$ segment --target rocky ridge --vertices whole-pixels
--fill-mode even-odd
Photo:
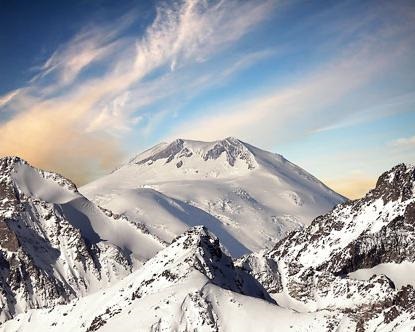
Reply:
[[[135,326],[147,331],[170,331],[175,328],[179,331],[220,331],[220,312],[216,305],[215,295],[218,290],[227,294],[238,294],[266,302],[273,306],[273,301],[264,289],[253,277],[234,265],[232,259],[224,253],[218,239],[203,226],[192,228],[174,240],[172,244],[145,263],[143,267],[113,286],[64,306],[58,306],[51,310],[36,310],[19,316],[19,320],[8,321],[3,329],[17,329],[21,331],[42,325],[44,331],[71,331],[126,330],[132,328],[131,317],[141,317]]]
[[[0,310],[0,321],[6,320],[31,308],[53,307],[58,304],[66,303],[75,298],[97,290],[131,273],[133,266],[130,254],[124,249],[108,241],[104,241],[92,228],[82,210],[77,210],[70,204],[71,200],[87,203],[86,199],[79,194],[75,185],[60,175],[33,168],[26,162],[16,157],[0,158]],[[127,223],[121,217],[112,214],[105,217],[114,223]]]
[[[184,162],[183,158],[189,158],[196,154],[205,161],[218,159],[224,154],[228,165],[234,167],[237,160],[243,161],[246,164],[247,168],[252,170],[258,166],[253,155],[241,141],[233,137],[228,137],[226,139],[214,142],[208,149],[194,149],[183,139],[177,139],[168,144],[158,145],[156,152],[147,157],[140,154],[129,161],[129,164],[151,164],[160,159],[165,159],[165,163],[169,163],[176,159],[176,167],[180,168]]]
[[[399,289],[387,275],[374,275],[368,280],[359,280],[352,277],[355,272],[387,264],[415,263],[414,249],[415,203],[415,167],[401,163],[382,175],[374,188],[364,198],[340,204],[331,212],[317,218],[305,229],[293,232],[270,250],[247,256],[239,260],[237,264],[258,279],[277,301],[287,307],[302,312],[311,312],[321,310],[335,310],[353,318],[358,331],[372,330],[374,324],[381,326],[390,326],[402,324],[402,319],[415,326],[414,295],[413,282]]]

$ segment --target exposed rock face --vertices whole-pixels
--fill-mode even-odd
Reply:
[[[238,159],[239,160],[244,161],[247,165],[248,169],[254,169],[256,166],[255,158],[242,142],[237,139],[232,137],[229,137],[223,140],[218,141],[209,149],[203,152],[197,151],[192,151],[190,147],[186,146],[184,139],[177,139],[160,150],[156,153],[150,156],[136,160],[136,159],[131,160],[130,163],[141,165],[147,163],[152,163],[161,159],[166,159],[165,163],[170,163],[173,159],[178,160],[177,164],[179,169],[183,164],[183,160],[192,156],[196,153],[200,155],[201,159],[205,161],[210,160],[216,160],[224,154],[229,165],[233,167]]]
[[[260,298],[274,303],[262,285],[243,270],[235,266],[231,258],[223,252],[217,237],[212,234],[203,226],[196,226],[175,239],[166,251],[169,255],[163,255],[159,254],[145,265],[148,267],[152,265],[164,266],[172,262],[173,257],[172,252],[178,252],[179,253],[183,251],[188,253],[185,257],[174,270],[168,269],[159,272],[159,275],[153,274],[151,280],[145,283],[146,287],[161,278],[166,279],[171,282],[186,278],[193,270],[197,270],[209,279],[212,283],[224,288],[238,293]],[[140,287],[133,295],[133,297],[141,297],[144,291],[144,287]]]
[[[255,159],[250,151],[246,147],[242,142],[235,138],[230,137],[226,139],[215,144],[213,148],[206,152],[203,157],[205,161],[211,159],[218,159],[222,153],[226,153],[226,158],[230,166],[234,166],[237,159],[245,161],[248,166],[248,169],[255,169],[256,165]]]
[[[99,292],[78,300],[71,305],[59,306],[51,310],[38,310],[19,316],[19,320],[6,322],[6,328],[26,331],[32,326],[44,326],[44,331],[52,331],[56,328],[62,331],[97,331],[106,329],[110,331],[127,331],[135,329],[141,331],[195,331],[218,332],[223,330],[220,324],[220,314],[219,295],[225,295],[227,299],[220,302],[226,305],[235,303],[235,308],[239,305],[233,295],[244,294],[262,303],[270,304],[274,303],[262,286],[250,275],[234,265],[231,258],[224,253],[217,237],[210,233],[205,227],[197,226],[189,230],[174,240],[172,244],[145,263],[143,267],[113,286]]]
[[[261,282],[268,291],[277,299],[283,295],[292,301],[288,306],[301,311],[312,311],[325,309],[345,311],[358,321],[357,330],[370,330],[370,320],[379,320],[382,315],[382,325],[402,318],[403,313],[414,315],[412,299],[415,295],[413,288],[408,286],[398,290],[392,281],[385,276],[374,276],[368,280],[359,280],[347,277],[350,273],[363,269],[369,269],[384,263],[400,264],[404,262],[415,263],[415,167],[401,164],[382,175],[379,179],[375,188],[368,193],[364,198],[339,205],[330,213],[316,218],[309,227],[293,232],[272,249],[256,255],[250,255],[240,260],[237,264],[248,271]]]
[[[182,154],[186,155],[188,154],[187,150],[183,151],[183,147],[184,141],[181,139],[177,139],[166,147],[166,148],[155,154],[147,158],[141,159],[143,160],[133,161],[133,162],[140,165],[140,164],[144,164],[148,162],[153,162],[160,159],[167,159],[165,163],[169,163],[178,153],[182,152]]]
[[[127,256],[117,247],[101,241],[91,243],[68,217],[61,205],[47,202],[33,195],[28,195],[27,190],[22,188],[20,182],[16,180],[18,167],[27,167],[41,179],[52,182],[56,185],[64,187],[69,192],[77,193],[76,187],[68,180],[56,174],[33,169],[25,162],[15,157],[0,158],[0,322],[30,308],[36,308],[55,305],[59,303],[65,303],[73,298],[87,293],[112,280],[127,274],[131,271],[131,265]]]

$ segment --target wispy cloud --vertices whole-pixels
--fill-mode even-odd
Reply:
[[[385,55],[375,50],[369,54],[364,50],[354,49],[333,61],[288,87],[279,88],[275,90],[221,109],[218,113],[211,114],[185,124],[171,133],[171,137],[181,135],[190,138],[195,138],[211,140],[231,135],[242,137],[249,140],[269,145],[271,140],[277,141],[282,138],[290,138],[305,134],[333,121],[338,121],[343,115],[330,108],[336,102],[350,93],[361,87],[388,68],[396,58],[396,52]],[[206,128],[205,123],[215,123],[213,127]],[[298,128],[294,132],[293,128]]]
[[[337,123],[324,127],[318,128],[312,132],[321,132],[339,129],[353,126],[372,121],[376,119],[393,115],[397,113],[402,112],[402,107],[409,106],[408,108],[415,103],[415,92],[405,93],[405,94],[386,99],[379,103],[367,108],[357,109],[352,109],[341,119]]]
[[[390,22],[379,24],[376,13],[357,26],[373,25],[377,27],[363,33],[352,32],[357,35],[350,41],[335,38],[331,47],[333,54],[329,60],[310,70],[295,82],[264,91],[253,97],[241,96],[240,100],[229,105],[203,110],[203,116],[194,117],[169,133],[168,138],[179,136],[209,140],[213,140],[232,135],[270,147],[282,142],[302,138],[309,134],[368,121],[391,114],[394,107],[414,102],[413,92],[386,100],[380,96],[381,102],[375,107],[365,109],[365,103],[360,107],[345,110],[341,105],[346,98],[380,79],[400,62],[412,56],[414,39],[412,33],[415,27],[409,21],[408,15],[403,15],[401,24]],[[330,46],[323,44],[323,51],[327,52]],[[347,23],[353,26],[354,20]],[[206,123],[212,124],[207,128]]]
[[[410,148],[415,148],[415,136],[411,136],[411,137],[400,138],[392,141],[389,145],[393,147]]]
[[[267,17],[276,2],[272,1],[240,2],[236,1],[217,1],[211,2],[187,0],[168,4],[160,3],[155,19],[142,36],[123,35],[134,19],[128,15],[119,22],[102,27],[90,27],[82,31],[66,44],[59,47],[41,67],[39,72],[25,89],[25,93],[2,96],[0,107],[6,104],[16,111],[12,117],[0,125],[0,155],[18,154],[40,166],[57,170],[70,175],[78,182],[84,182],[92,173],[113,167],[114,162],[118,162],[123,153],[116,136],[141,121],[140,106],[154,103],[158,95],[145,97],[139,88],[160,86],[167,80],[174,81],[174,77],[188,66],[203,63],[230,47],[255,26]],[[84,77],[80,74],[98,64],[103,68]],[[152,77],[148,75],[158,70],[163,70]],[[80,174],[71,174],[75,170]]]
[[[0,96],[0,108],[7,105],[10,102],[20,93],[20,89],[16,89],[16,90],[11,91],[2,96]]]
[[[134,14],[127,14],[117,20],[110,25],[102,26],[98,26],[90,25],[84,28],[70,40],[64,44],[58,47],[48,59],[39,68],[33,68],[39,72],[32,78],[31,83],[39,83],[42,78],[54,75],[53,85],[48,82],[44,88],[47,92],[54,92],[63,86],[72,83],[85,68],[111,55],[114,56],[117,51],[127,46],[127,40],[120,35],[134,22]]]

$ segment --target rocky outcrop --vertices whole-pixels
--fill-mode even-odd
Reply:
[[[223,331],[223,315],[220,304],[237,307],[243,305],[236,300],[243,294],[252,297],[254,301],[270,305],[274,303],[262,286],[250,275],[234,265],[232,259],[223,252],[219,239],[202,226],[198,226],[190,229],[175,239],[172,244],[145,263],[143,267],[121,281],[106,289],[63,306],[58,306],[51,310],[38,310],[23,314],[13,321],[6,322],[5,330],[14,329],[26,332],[32,326],[43,326],[45,331],[53,331],[57,328],[61,331],[98,331],[102,330],[119,331],[137,330],[142,331],[197,331],[216,332]],[[219,299],[223,295],[225,299]]]
[[[303,311],[330,310],[338,310],[349,315],[358,322],[357,330],[371,330],[368,321],[382,318],[382,324],[390,323],[405,314],[413,315],[413,303],[410,299],[415,295],[410,285],[399,290],[388,276],[374,276],[368,280],[358,280],[348,275],[360,269],[369,269],[384,263],[415,263],[415,167],[404,164],[400,164],[383,174],[377,182],[376,187],[361,199],[340,204],[332,212],[316,218],[309,227],[293,232],[272,249],[259,254],[246,256],[238,261],[237,265],[249,272],[278,300],[282,294],[291,301],[290,308]]]
[[[177,139],[171,143],[164,149],[160,151],[149,157],[137,161],[133,161],[134,163],[139,165],[144,164],[150,162],[154,162],[160,159],[166,159],[166,163],[168,163],[172,160],[173,160],[175,156],[181,152],[183,153],[181,154],[187,156],[188,154],[187,150],[184,150],[184,141],[181,139]]]
[[[173,160],[176,160],[176,165],[179,169],[183,164],[183,160],[196,154],[200,156],[201,160],[207,161],[210,160],[215,160],[224,155],[229,165],[233,167],[238,159],[245,162],[250,170],[254,169],[257,165],[254,157],[244,143],[237,139],[232,137],[225,138],[227,139],[214,142],[210,148],[205,151],[195,151],[186,143],[189,142],[182,139],[177,139],[172,142],[150,156],[142,158],[137,157],[131,160],[129,164],[135,164],[140,165],[148,163],[150,164],[159,160],[165,160],[165,163],[169,163]]]
[[[111,281],[131,272],[131,263],[123,251],[109,243],[103,242],[92,243],[81,231],[65,212],[61,205],[48,202],[28,193],[16,179],[17,169],[23,166],[36,173],[38,177],[62,187],[70,193],[77,193],[76,186],[66,179],[56,174],[34,169],[21,159],[14,157],[0,158],[0,322],[8,319],[21,312],[31,308],[48,307],[67,302],[74,298],[90,292]]]
[[[206,161],[210,159],[217,159],[224,153],[226,154],[226,158],[229,165],[234,166],[237,159],[245,162],[249,169],[255,169],[256,165],[255,159],[250,151],[246,147],[242,142],[237,139],[232,137],[229,137],[224,140],[217,142],[211,149],[204,153],[203,158]]]

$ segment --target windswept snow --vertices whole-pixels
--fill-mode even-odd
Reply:
[[[136,224],[129,222],[127,218],[120,217],[116,219],[109,210],[109,216],[103,210],[80,194],[71,182],[56,175],[36,169],[24,162],[17,162],[12,173],[12,178],[18,188],[24,195],[42,200],[49,203],[55,204],[60,206],[64,214],[72,225],[76,228],[80,230],[82,235],[92,243],[96,243],[103,241],[110,243],[132,254],[132,258],[137,264],[141,265],[141,263],[154,256],[158,251],[164,247],[163,242],[137,228]]]

